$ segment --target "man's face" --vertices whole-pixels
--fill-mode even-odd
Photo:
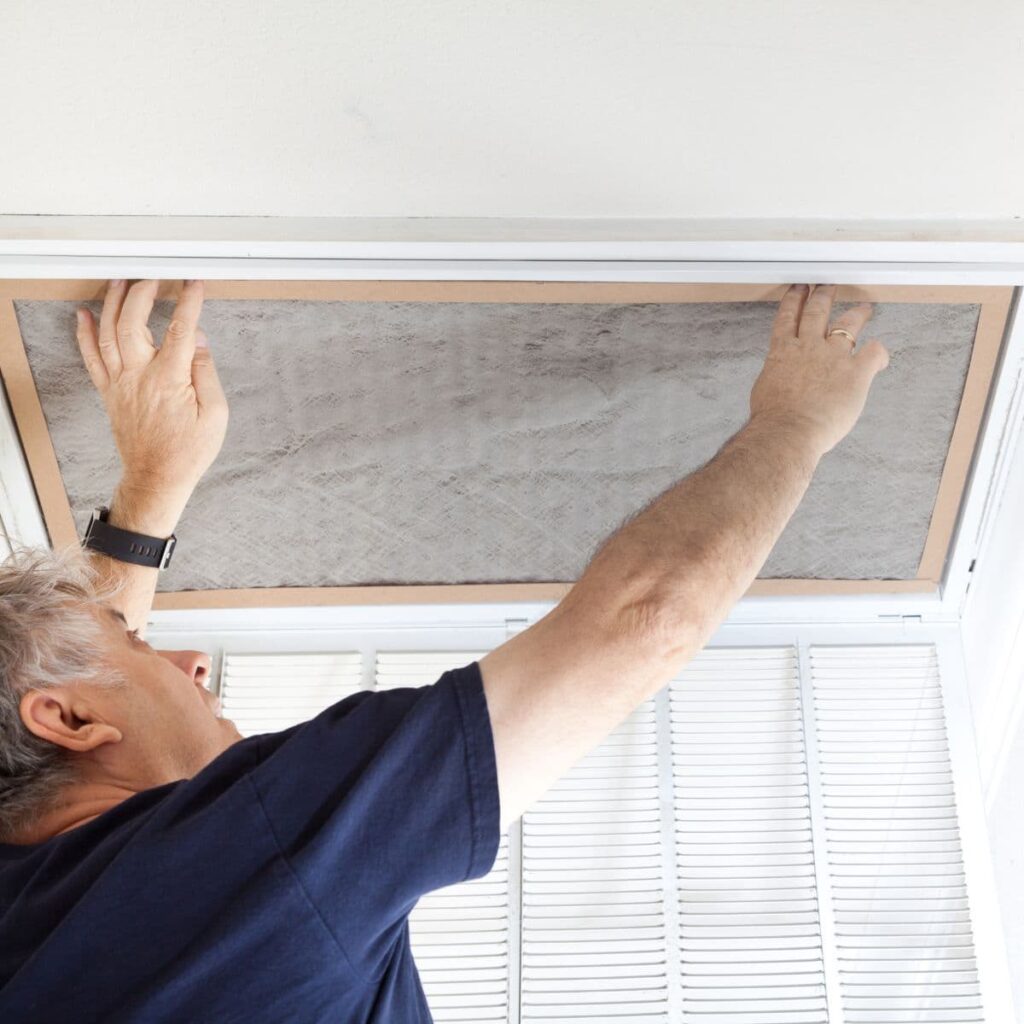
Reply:
[[[108,662],[121,670],[128,683],[123,687],[88,686],[88,699],[105,721],[119,729],[123,739],[97,750],[98,759],[116,758],[118,772],[131,771],[138,782],[148,787],[192,776],[242,737],[232,721],[218,717],[219,703],[207,688],[210,681],[211,658],[201,651],[156,650],[130,632],[122,616],[107,605],[95,612],[110,638]]]

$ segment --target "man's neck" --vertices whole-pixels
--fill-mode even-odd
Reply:
[[[23,829],[14,840],[7,840],[14,845],[29,845],[39,843],[71,830],[90,821],[139,792],[120,785],[108,783],[76,783],[69,788],[58,806],[47,812],[34,821],[29,829]]]

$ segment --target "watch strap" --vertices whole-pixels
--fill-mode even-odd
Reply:
[[[108,521],[109,507],[101,507],[94,510],[82,541],[83,546],[124,562],[163,570],[168,566],[176,544],[176,537],[173,533],[169,538],[158,538],[113,526]]]

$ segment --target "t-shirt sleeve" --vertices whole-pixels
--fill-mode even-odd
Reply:
[[[435,684],[356,694],[337,703],[303,724],[258,738],[259,763],[252,769],[252,780],[278,846],[314,906],[354,966],[369,978],[381,969],[417,898],[430,891],[486,874],[495,863],[500,837],[497,774],[492,730],[478,662],[444,673]]]

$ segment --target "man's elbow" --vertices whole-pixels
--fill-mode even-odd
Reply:
[[[670,591],[663,587],[655,586],[644,596],[623,606],[620,616],[624,633],[644,649],[660,659],[681,664],[695,653],[701,645],[702,630],[696,599],[679,593],[678,589]]]

